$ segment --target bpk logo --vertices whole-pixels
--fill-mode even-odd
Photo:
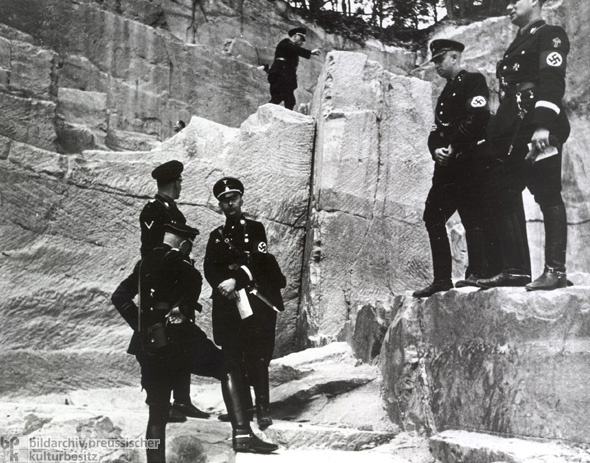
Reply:
[[[7,450],[5,449],[13,448],[18,445],[20,441],[19,440],[17,436],[8,437],[6,436],[0,436],[0,446],[1,448]]]
[[[0,454],[0,461],[5,463],[10,462],[19,462],[19,457],[18,451],[14,448],[19,445],[20,442],[17,436],[0,436],[0,447],[3,451]]]

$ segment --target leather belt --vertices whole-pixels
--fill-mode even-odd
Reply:
[[[516,83],[509,83],[507,86],[507,90],[508,90],[512,92],[520,92],[531,89],[535,87],[535,83],[531,82],[518,82]]]
[[[152,309],[157,310],[161,310],[170,311],[173,307],[172,303],[167,302],[163,302],[157,301],[158,302],[153,302],[151,305]]]

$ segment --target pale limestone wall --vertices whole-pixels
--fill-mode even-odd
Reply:
[[[389,307],[396,293],[413,286],[422,285],[430,273],[430,253],[422,218],[422,208],[429,186],[433,166],[426,145],[432,110],[430,84],[421,80],[392,74],[362,54],[342,52],[330,52],[311,109],[318,122],[318,130],[314,162],[314,183],[307,243],[302,304],[302,323],[311,338],[301,342],[321,343],[346,335],[357,312],[365,302]]]

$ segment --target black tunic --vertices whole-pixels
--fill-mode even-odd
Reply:
[[[568,139],[570,129],[568,120],[562,105],[562,100],[565,90],[565,78],[567,61],[570,45],[566,32],[560,27],[546,24],[543,20],[539,20],[526,29],[521,31],[510,45],[497,65],[497,76],[500,81],[500,94],[501,102],[491,132],[491,138],[500,156],[507,156],[511,144],[514,145],[511,155],[522,159],[528,151],[528,144],[535,129],[539,127],[548,129],[562,144]],[[523,109],[526,113],[523,120],[519,120],[519,113]],[[520,87],[531,87],[524,90]]]
[[[213,307],[212,312],[214,339],[216,343],[223,346],[228,340],[236,336],[242,327],[242,321],[235,302],[221,295],[217,288],[220,283],[231,278],[236,279],[236,290],[254,286],[280,310],[284,308],[280,290],[286,286],[286,280],[273,255],[266,253],[267,241],[264,226],[259,222],[243,218],[211,231],[207,245],[204,266],[205,277],[213,289],[212,296]],[[248,293],[248,299],[254,313],[248,323],[255,323],[263,327],[265,342],[274,342],[274,328],[276,320],[276,312],[254,296]]]
[[[268,81],[273,85],[279,86],[289,90],[294,91],[297,87],[297,82],[296,71],[299,61],[299,56],[308,59],[311,57],[311,50],[297,46],[288,38],[284,38],[277,46],[275,52],[275,58],[269,72]]]
[[[446,84],[437,101],[435,112],[435,125],[429,136],[428,147],[433,158],[436,149],[452,146],[456,154],[447,166],[442,166],[436,163],[433,180],[433,184],[455,183],[468,180],[468,172],[476,168],[475,164],[477,152],[483,152],[486,148],[486,129],[489,119],[489,91],[483,74],[468,72],[462,69],[457,76]]]

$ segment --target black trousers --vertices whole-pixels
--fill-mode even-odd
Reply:
[[[466,271],[466,278],[472,275],[483,277],[493,274],[501,265],[500,252],[494,230],[490,223],[483,205],[482,183],[487,169],[487,160],[475,158],[458,166],[445,167],[436,165],[431,189],[426,200],[423,218],[429,234],[433,264],[434,281],[438,283],[451,282],[452,270],[452,257],[446,229],[446,223],[454,213],[458,212],[465,230],[468,251],[469,265]]]
[[[287,69],[278,67],[280,68],[271,70],[268,76],[268,80],[270,84],[270,88],[271,100],[268,102],[279,105],[283,101],[285,108],[292,110],[294,107],[296,102],[294,92],[297,87],[297,83],[295,70]]]
[[[148,355],[143,350],[136,355],[141,368],[141,384],[147,393],[146,404],[164,403],[169,404],[171,393],[179,377],[187,373],[202,376],[212,377],[221,380],[226,372],[222,351],[195,325],[187,326],[187,332],[182,334],[181,338],[176,337],[176,341],[169,355],[161,357]]]
[[[146,432],[146,439],[157,441],[159,445],[146,449],[147,463],[165,463],[165,445],[166,435],[165,430],[170,408],[170,396],[173,389],[177,386],[179,381],[184,381],[187,375],[194,374],[213,377],[222,380],[226,372],[222,351],[195,325],[186,323],[179,325],[175,325],[168,333],[172,346],[165,356],[151,356],[141,349],[137,352],[136,356],[141,368],[141,383],[147,394],[146,402],[149,406],[149,417]]]
[[[267,307],[263,307],[260,303],[252,301],[254,305],[254,314],[239,323],[239,327],[229,336],[225,336],[222,346],[226,364],[226,368],[240,378],[240,383],[244,385],[242,392],[242,403],[251,405],[250,385],[254,387],[257,408],[268,409],[270,401],[269,390],[269,375],[268,368],[274,351],[275,339],[276,313]]]
[[[503,262],[502,270],[506,273],[530,275],[530,258],[522,200],[522,191],[527,187],[543,212],[546,232],[545,241],[545,258],[546,264],[561,271],[565,271],[565,256],[567,237],[567,224],[565,208],[562,198],[561,169],[562,158],[561,149],[557,155],[532,163],[524,161],[528,147],[516,146],[510,157],[506,157],[491,169],[485,182],[487,194],[486,201],[495,223],[502,250]]]

